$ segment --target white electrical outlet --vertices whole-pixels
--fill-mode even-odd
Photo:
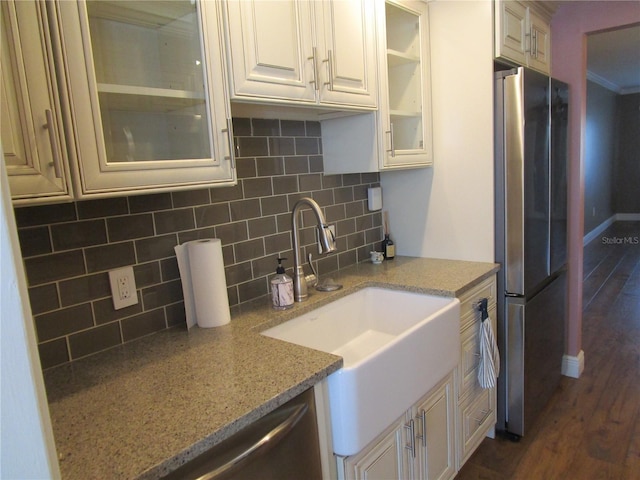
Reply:
[[[138,298],[137,294],[133,267],[129,266],[109,271],[109,276],[111,288],[113,304],[116,310],[130,306],[138,303]]]

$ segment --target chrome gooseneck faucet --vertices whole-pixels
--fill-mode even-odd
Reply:
[[[312,198],[304,197],[297,201],[292,210],[292,234],[294,258],[294,274],[293,278],[294,286],[294,295],[295,301],[300,302],[306,300],[308,294],[307,283],[314,283],[317,279],[315,274],[305,276],[302,265],[300,261],[300,250],[298,228],[298,219],[300,210],[306,206],[310,207],[314,213],[316,218],[318,235],[320,247],[320,253],[328,253],[336,251],[335,238],[326,222],[319,205]]]

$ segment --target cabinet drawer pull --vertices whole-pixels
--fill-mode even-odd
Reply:
[[[312,55],[311,57],[307,57],[308,60],[312,60],[313,75],[313,79],[308,83],[310,83],[314,84],[314,88],[317,92],[319,89],[318,75],[317,60],[317,48],[313,46],[312,51]]]
[[[479,425],[481,424],[487,419],[491,412],[491,410],[482,410],[481,413],[482,417],[480,418],[474,418],[478,424]]]
[[[390,123],[390,127],[389,131],[384,132],[390,135],[390,149],[385,150],[391,153],[391,157],[395,157],[394,136],[394,134],[393,123]]]
[[[227,125],[226,129],[222,129],[222,132],[227,134],[228,143],[229,151],[229,155],[224,157],[231,161],[231,168],[235,170],[234,140],[233,138],[232,121],[231,117],[226,119]]]
[[[405,429],[409,430],[410,440],[410,441],[409,445],[405,445],[405,449],[409,450],[411,453],[413,458],[417,457],[416,456],[415,433],[415,426],[414,421],[412,418],[409,422],[409,424],[405,424],[404,427]]]
[[[53,113],[50,109],[46,109],[45,112],[47,122],[44,126],[48,131],[49,138],[52,155],[52,163],[54,170],[56,178],[62,178],[62,170],[60,156],[60,152],[57,139],[53,117]]]
[[[420,420],[421,424],[421,434],[416,435],[416,438],[421,439],[423,448],[426,448],[426,410],[422,409],[420,414],[416,416],[416,419]]]
[[[329,91],[333,91],[334,87],[333,80],[333,56],[332,51],[330,48],[328,51],[328,58],[322,61],[328,63],[328,79],[329,81],[324,83],[324,85],[328,85],[329,89]]]

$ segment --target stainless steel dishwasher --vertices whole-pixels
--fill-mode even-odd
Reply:
[[[167,476],[165,480],[221,480],[225,479],[252,480],[322,479],[322,472],[314,396],[311,388],[191,461],[182,466]]]

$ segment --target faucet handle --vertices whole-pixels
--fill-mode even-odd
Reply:
[[[306,275],[305,277],[307,284],[313,287],[314,285],[315,287],[318,282],[318,278],[319,278],[316,270],[313,265],[312,258],[312,254],[308,253],[307,259],[310,267],[312,271],[312,274]]]

